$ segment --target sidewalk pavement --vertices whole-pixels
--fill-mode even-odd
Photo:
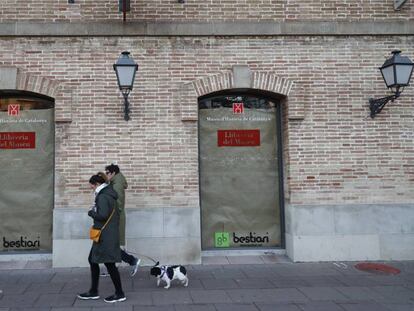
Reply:
[[[0,311],[77,311],[108,310],[137,311],[403,311],[414,310],[414,261],[385,262],[402,271],[397,275],[389,275],[359,271],[354,266],[357,262],[294,263],[282,256],[238,256],[234,257],[204,257],[202,265],[187,266],[190,281],[187,288],[174,282],[169,290],[156,286],[156,280],[149,275],[149,267],[142,267],[134,277],[129,276],[129,266],[120,266],[120,272],[127,301],[111,304],[105,303],[102,298],[112,294],[114,290],[109,277],[100,277],[100,291],[101,299],[84,301],[76,298],[76,294],[88,290],[90,283],[90,275],[89,268],[51,268],[51,261],[11,262],[0,262]]]

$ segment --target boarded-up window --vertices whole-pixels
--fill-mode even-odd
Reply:
[[[1,221],[0,230],[0,236],[1,240],[0,251],[50,251],[52,247],[52,215],[54,200],[54,104],[52,100],[41,97],[22,95],[5,95],[0,92],[0,165],[1,169],[0,180],[0,217]]]
[[[200,190],[202,218],[202,248],[206,249],[227,247],[231,248],[248,247],[275,247],[281,245],[280,209],[279,204],[279,181],[277,127],[277,108],[275,103],[269,100],[257,97],[240,95],[208,97],[199,101]]]

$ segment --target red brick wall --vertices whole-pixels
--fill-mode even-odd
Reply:
[[[57,105],[70,105],[72,122],[57,122],[56,179],[56,195],[58,206],[76,206],[90,204],[91,196],[87,183],[88,178],[113,160],[117,161],[130,183],[129,206],[194,206],[198,204],[198,152],[197,123],[193,121],[182,121],[178,94],[183,85],[207,76],[229,71],[233,65],[248,65],[254,72],[269,72],[293,81],[299,89],[292,88],[284,115],[287,192],[290,203],[397,203],[412,202],[414,198],[414,134],[413,90],[409,86],[395,103],[391,103],[373,120],[369,119],[368,98],[386,96],[386,90],[378,69],[390,51],[397,47],[413,59],[413,40],[409,37],[270,37],[232,38],[226,37],[166,38],[35,38],[0,39],[0,66],[15,66],[29,74],[38,75],[59,81],[63,88],[71,90],[71,100],[57,98]],[[123,121],[122,100],[117,87],[112,66],[121,50],[129,50],[140,65],[131,98],[131,122]],[[289,119],[289,107],[297,102],[304,103],[304,119]]]
[[[136,0],[131,0],[131,10],[128,14],[128,20],[147,21],[201,21],[224,20],[248,20],[252,21],[267,20],[353,20],[412,19],[414,15],[412,5],[407,4],[399,11],[393,11],[393,0],[332,0],[328,1],[312,0],[290,0],[286,1],[276,0],[258,0],[248,1],[244,0],[210,1],[185,0],[185,4],[181,4],[176,0],[156,0],[152,1]],[[75,4],[68,4],[66,0],[27,0],[23,1],[9,0],[0,0],[0,21],[32,20],[43,21],[76,21],[111,20],[122,20],[122,13],[118,13],[118,0],[75,0]]]

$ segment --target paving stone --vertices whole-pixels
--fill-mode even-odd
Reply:
[[[242,270],[236,269],[221,269],[213,271],[212,272],[213,276],[218,279],[229,278],[245,278],[246,276],[243,272]]]
[[[188,290],[185,291],[171,291],[155,292],[151,292],[152,302],[155,305],[162,305],[183,304],[189,304],[193,303],[193,301]]]
[[[75,300],[76,300],[76,296],[67,294],[43,294],[39,296],[39,297],[36,301],[35,306],[38,307],[67,307],[72,306]]]
[[[215,304],[216,310],[219,311],[259,311],[259,309],[253,304]]]
[[[340,303],[338,305],[342,307],[345,311],[390,311],[390,310],[379,304],[375,303],[363,302],[359,302],[361,303],[348,303],[344,304]]]
[[[210,271],[194,270],[192,270],[188,272],[188,276],[190,280],[199,279],[209,279],[214,278],[214,276],[212,272]]]
[[[335,287],[336,291],[337,290],[350,299],[356,301],[361,300],[380,300],[384,297],[383,296],[377,292],[374,291],[367,287]]]
[[[303,302],[308,300],[305,295],[296,289],[292,288],[281,288],[279,289],[247,289],[231,290],[227,290],[228,294],[234,302],[239,303],[267,302]]]
[[[54,274],[47,269],[45,270],[47,271],[39,270],[30,270],[30,272],[22,273],[21,271],[28,271],[26,270],[22,270],[21,269],[19,273],[16,273],[16,276],[23,276],[24,274],[24,277],[20,277],[18,281],[17,282],[18,284],[31,283],[49,283],[52,278],[53,278]]]
[[[338,291],[333,288],[327,287],[303,287],[299,288],[299,290],[312,300],[336,300],[334,301],[343,300],[349,300],[349,299]]]
[[[277,289],[266,289],[264,290],[270,298],[272,302],[303,302],[308,301],[308,298],[301,292],[298,289],[294,288],[279,288]]]
[[[52,285],[49,283],[34,283],[27,286],[25,293],[31,292],[35,292],[43,294],[48,293],[60,293],[63,288],[65,284],[66,283],[55,283]]]
[[[204,279],[206,280],[201,280],[201,282],[204,288],[207,289],[226,289],[239,288],[236,282],[232,279]]]
[[[391,275],[381,276],[383,275],[379,275],[377,276],[367,277],[370,278],[378,285],[402,285],[409,284],[409,282],[405,279],[399,276]]]
[[[306,264],[281,264],[275,265],[277,268],[277,273],[281,276],[295,276],[299,277],[310,276],[338,276],[342,274],[339,272],[331,265],[320,263],[321,264],[309,263]]]
[[[414,309],[414,304],[391,304],[383,303],[385,304],[381,304],[391,311],[413,311]]]
[[[134,306],[134,311],[176,311],[173,305],[169,306]]]
[[[0,298],[3,295],[7,295],[20,294],[24,293],[30,285],[31,284],[17,284],[13,283],[11,284],[3,285],[1,288]]]
[[[189,304],[187,305],[175,305],[175,311],[216,311],[216,309],[214,305],[212,304]]]
[[[343,311],[343,310],[340,306],[333,302],[329,302],[319,301],[317,302],[309,302],[305,304],[298,304],[300,310],[305,311]]]
[[[75,297],[78,293],[82,293],[88,291],[90,287],[90,281],[86,281],[88,282],[80,283],[73,283],[69,282],[65,284],[61,291],[61,293],[68,294],[73,294]],[[100,295],[105,297],[114,292],[114,287],[111,281],[107,282],[100,282],[99,285],[99,293]]]
[[[190,290],[190,294],[192,298],[194,303],[200,304],[211,303],[231,303],[232,301],[225,290]]]
[[[32,307],[39,296],[39,294],[33,293],[32,294],[29,293],[24,295],[17,294],[19,295],[4,295],[0,301],[2,307],[10,307],[8,308],[17,307],[15,308],[20,307],[20,308],[25,307]]]
[[[384,300],[386,300],[389,302],[410,302],[414,301],[414,291],[402,286],[373,286],[372,290],[379,293],[379,294],[383,296]]]
[[[245,278],[243,279],[234,279],[234,280],[239,288],[255,288],[259,289],[266,288],[274,288],[275,286],[268,279],[260,278]]]
[[[146,279],[144,280],[140,279],[138,280],[134,280],[133,282],[132,289],[135,290],[153,290],[160,289],[163,287],[157,287],[156,282],[157,282],[156,279],[150,280]]]
[[[256,303],[257,308],[261,311],[301,311],[301,310],[297,305],[293,304],[274,303],[270,304],[260,303]]]
[[[143,267],[133,279],[129,275],[129,266],[124,265],[119,268],[127,301],[113,304],[104,303],[103,298],[112,294],[114,289],[110,278],[100,278],[99,290],[101,295],[100,299],[87,301],[76,299],[77,293],[86,291],[90,285],[90,268],[57,269],[49,268],[0,270],[0,277],[0,311],[82,311],[105,310],[140,311],[253,311],[360,311],[414,311],[414,261],[400,263],[402,273],[396,276],[376,275],[354,270],[353,264],[336,266],[331,263],[281,263],[273,264],[259,263],[247,264],[239,263],[220,265],[188,265],[190,284],[187,289],[175,282],[169,290],[156,286],[156,279],[149,276],[149,268]],[[32,268],[37,265],[33,263]]]
[[[365,286],[367,287],[378,286],[378,284],[375,280],[375,279],[365,276],[334,276],[335,280],[336,279],[345,285],[350,286]]]
[[[204,287],[201,280],[194,279],[190,279],[188,285],[187,289],[203,289]],[[183,286],[182,284],[181,287]]]
[[[16,308],[11,308],[8,310],[13,311],[48,311],[51,309],[46,307],[39,308],[27,307],[18,308],[20,307]]]
[[[345,284],[341,282],[341,281],[330,276],[309,276],[305,277],[300,278],[307,284],[310,286],[314,287],[318,287],[322,286],[325,287],[344,286]]]
[[[277,287],[282,288],[291,288],[306,287],[311,285],[304,280],[304,279],[296,277],[280,277],[273,279],[269,279],[269,281]]]
[[[125,306],[124,302],[118,302],[112,304],[106,303],[106,307],[93,307],[92,306],[91,311],[133,311],[135,307],[126,305]]]
[[[122,304],[131,305],[153,305],[153,300],[151,292],[145,291],[147,292],[131,292],[125,291],[125,295],[127,299],[124,303],[123,301]]]
[[[11,271],[8,271],[0,269],[0,284],[2,284],[2,282],[7,282],[9,279],[11,275]]]
[[[392,265],[401,270],[404,272],[410,272],[414,273],[414,261],[403,261],[399,262],[392,262]]]
[[[401,278],[403,278],[406,283],[407,284],[411,286],[414,286],[414,273],[406,273],[402,275],[401,274]]]
[[[242,266],[241,270],[247,278],[261,278],[274,279],[280,277],[277,273],[268,268],[256,267],[255,268],[249,266],[243,267]]]
[[[227,293],[233,302],[238,303],[244,303],[263,302],[271,302],[270,298],[267,293],[263,290],[255,289],[238,289],[234,290],[227,290]]]
[[[77,273],[70,271],[61,271],[63,272],[59,272],[55,273],[50,281],[52,283],[70,282],[73,283],[87,283],[91,281],[90,273],[89,271],[85,273]]]

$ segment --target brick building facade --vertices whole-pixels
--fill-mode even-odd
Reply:
[[[283,184],[280,200],[282,241],[279,245],[294,261],[414,259],[414,163],[412,89],[407,87],[400,99],[390,104],[374,119],[369,118],[368,101],[369,97],[382,97],[387,92],[378,69],[393,50],[398,49],[411,58],[414,45],[413,7],[409,2],[396,11],[392,1],[305,1],[243,0],[212,2],[189,0],[184,2],[131,0],[131,9],[124,24],[117,1],[76,0],[70,5],[67,0],[23,1],[2,0],[0,4],[0,98],[15,91],[25,91],[54,99],[55,145],[53,226],[53,257],[55,266],[85,266],[90,243],[86,236],[89,222],[86,212],[91,203],[91,194],[87,184],[89,177],[113,161],[119,164],[130,185],[127,195],[127,230],[128,248],[166,262],[200,263],[202,237],[199,162],[199,100],[207,96],[235,92],[264,95],[273,99],[281,107],[280,174]],[[112,66],[121,51],[129,50],[139,66],[131,97],[131,121],[123,120],[122,101]],[[69,249],[80,249],[78,254],[70,254]]]

